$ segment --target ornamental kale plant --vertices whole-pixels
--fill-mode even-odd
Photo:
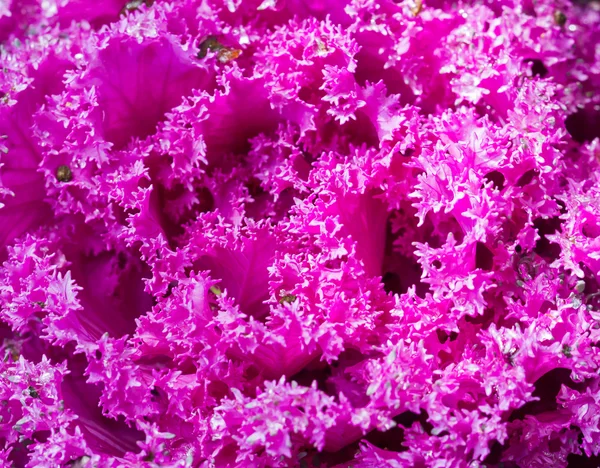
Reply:
[[[0,10],[0,467],[209,467],[514,468],[598,466],[600,438],[600,3],[563,0],[133,0],[2,0]]]

